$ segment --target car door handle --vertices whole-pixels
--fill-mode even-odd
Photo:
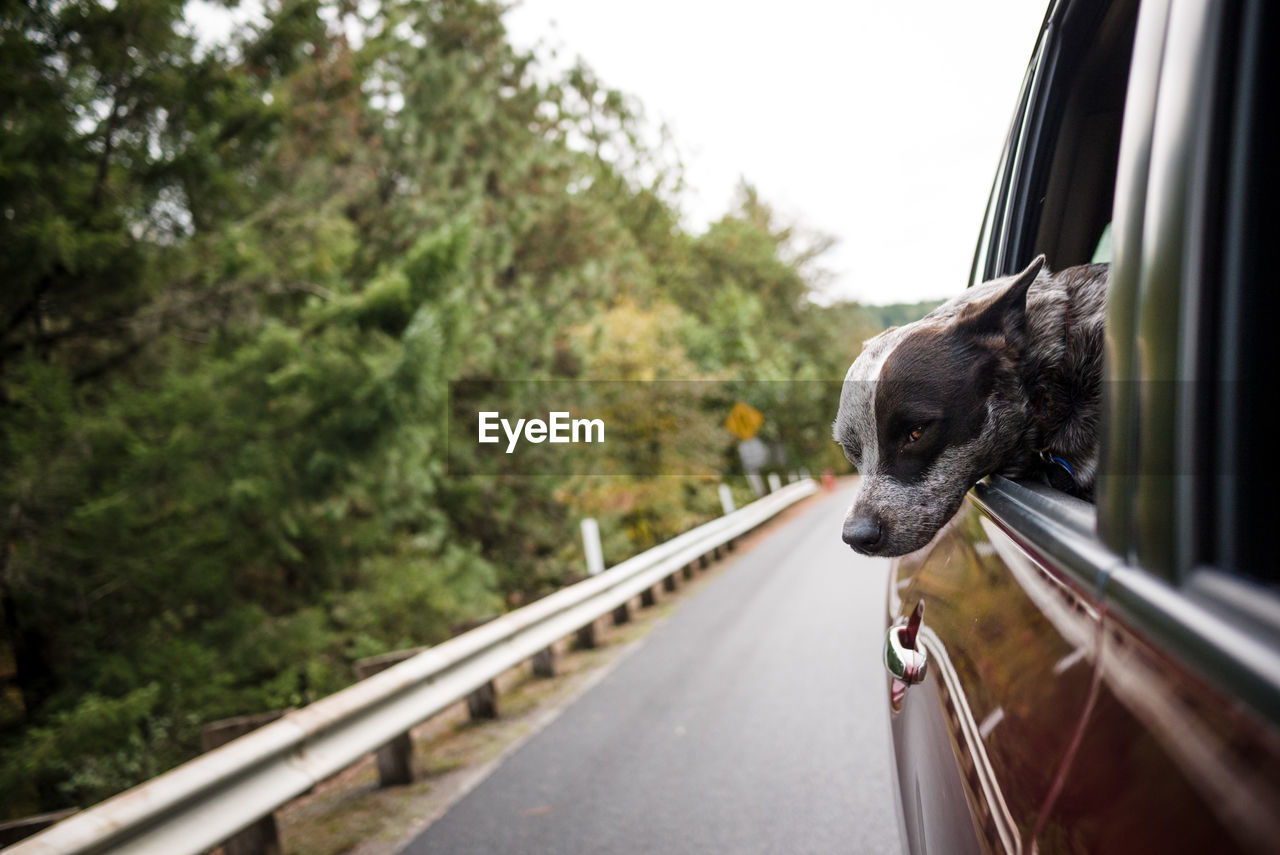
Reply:
[[[922,682],[926,675],[928,662],[927,653],[917,647],[917,636],[923,617],[924,603],[919,601],[906,625],[895,625],[888,630],[885,644],[884,657],[885,666],[890,675],[908,685]]]

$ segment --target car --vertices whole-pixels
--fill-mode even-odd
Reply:
[[[1280,562],[1271,525],[1277,525],[1277,457],[1268,409],[1278,388],[1277,223],[1277,142],[1271,103],[1279,43],[1275,0],[1059,0],[1050,4],[1027,70],[977,243],[969,284],[1016,272],[1042,252],[1054,270],[1092,261],[1110,262],[1103,387],[1102,460],[1094,503],[1040,485],[991,476],[972,488],[956,517],[926,547],[891,564],[885,642],[893,765],[905,847],[912,853],[1280,852]]]

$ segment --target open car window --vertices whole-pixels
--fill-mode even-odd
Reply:
[[[1089,263],[1111,262],[1111,226],[1125,102],[1138,18],[1137,0],[1117,3],[1079,3],[1051,8],[1044,33],[1031,63],[986,216],[971,277],[973,284],[1017,271],[1042,252],[1053,270]]]

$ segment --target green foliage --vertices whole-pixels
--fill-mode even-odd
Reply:
[[[827,434],[839,379],[874,324],[858,306],[819,307],[808,299],[816,244],[783,224],[747,185],[735,209],[698,236],[679,227],[679,171],[666,150],[644,146],[638,107],[580,67],[549,83],[505,40],[500,5],[480,0],[350,3],[321,0],[267,4],[267,23],[208,51],[196,49],[179,0],[4,4],[0,17],[0,443],[0,787],[8,816],[95,802],[198,753],[200,726],[218,718],[311,702],[350,682],[356,658],[445,639],[453,626],[559,585],[581,568],[576,520],[587,513],[600,518],[610,562],[661,541],[718,512],[714,481],[735,472],[734,440],[720,425],[735,396],[766,412],[765,437],[785,447],[791,468],[841,465]],[[452,477],[446,466],[448,383],[495,378],[726,380],[727,392],[656,407],[604,401],[636,439],[600,463],[623,473],[639,461],[671,477]],[[540,412],[535,390],[512,406]],[[358,48],[343,34],[349,25],[366,34]]]
[[[876,306],[865,306],[859,307],[877,329],[885,329],[910,323],[923,317],[941,304],[942,300],[914,302]]]
[[[52,716],[45,724],[29,728],[19,743],[9,748],[0,767],[0,789],[20,801],[35,798],[75,803],[105,792],[115,791],[165,770],[153,764],[148,746],[167,740],[169,721],[157,714],[160,687],[151,683],[115,699],[92,693],[82,696],[75,705]]]

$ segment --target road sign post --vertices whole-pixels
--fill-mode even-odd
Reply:
[[[723,483],[718,486],[718,491],[723,513],[727,515],[735,511],[735,507],[731,490],[728,485]]]
[[[597,575],[604,570],[602,548],[598,524],[594,518],[584,518],[581,522],[581,528],[588,575],[593,576]]]

